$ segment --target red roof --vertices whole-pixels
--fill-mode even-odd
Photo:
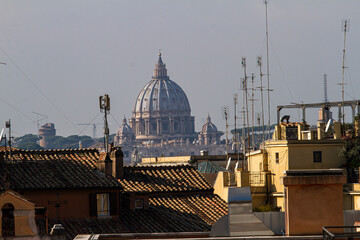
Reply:
[[[182,192],[205,191],[213,191],[212,187],[194,167],[187,165],[179,165],[175,166],[146,166],[124,167],[124,177],[118,180],[123,187],[125,192],[146,192],[150,193],[159,192]]]

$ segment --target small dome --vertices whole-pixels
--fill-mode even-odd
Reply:
[[[122,125],[121,125],[117,131],[116,135],[122,136],[123,135],[134,135],[132,128],[128,125],[125,117],[124,117]]]
[[[217,128],[211,121],[211,119],[209,115],[208,114],[207,121],[202,127],[202,133],[207,133],[218,132]]]

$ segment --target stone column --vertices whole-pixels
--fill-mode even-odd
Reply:
[[[145,122],[145,134],[148,135],[150,134],[150,123],[149,119],[146,119]]]
[[[157,119],[157,135],[161,135],[162,134],[161,127],[161,119]]]
[[[181,116],[180,121],[181,133],[184,133],[185,129],[184,124],[184,118],[182,117]]]
[[[174,134],[174,118],[170,117],[169,119],[170,125],[170,134]]]

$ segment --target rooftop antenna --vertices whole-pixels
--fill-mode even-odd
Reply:
[[[6,128],[10,129],[8,130],[9,134],[9,138],[8,142],[9,146],[9,157],[10,161],[12,157],[11,140],[12,142],[11,133],[11,123],[10,119],[7,121],[5,121],[5,128]]]
[[[234,104],[234,126],[235,130],[234,141],[235,146],[234,151],[236,157],[237,154],[237,127],[236,129],[237,115],[236,108],[238,101],[238,94],[234,93],[234,98],[233,96]],[[237,158],[237,161],[239,161],[239,158]]]
[[[100,96],[99,99],[100,112],[104,112],[104,140],[105,150],[107,154],[109,151],[108,139],[109,137],[109,129],[108,125],[107,116],[110,112],[110,98],[108,94],[103,95],[105,96]]]
[[[251,92],[251,99],[250,99],[252,107],[252,137],[251,135],[252,143],[252,149],[255,145],[254,130],[254,126],[255,122],[254,124],[255,119],[254,112],[254,103],[256,100],[254,96],[254,92],[255,90],[254,85],[254,81],[255,77],[253,72],[251,78],[252,85]]]
[[[270,82],[269,63],[269,43],[268,24],[268,15],[267,10],[268,0],[264,0],[265,7],[266,21],[266,53],[267,75],[267,84],[268,110],[268,127],[267,125],[268,131],[268,138],[270,138],[270,124],[271,120],[270,107],[270,91],[272,91],[270,88]]]
[[[92,138],[95,139],[96,139],[97,135],[97,125],[102,123],[81,123],[76,125],[85,125],[87,126],[92,125]]]
[[[346,44],[346,32],[350,31],[349,30],[350,24],[350,20],[348,19],[343,19],[342,22],[342,30],[344,33],[344,46],[343,50],[342,69],[342,82],[338,84],[341,85],[342,89],[342,113],[339,113],[339,117],[342,117],[342,122],[344,126],[345,123],[345,114],[344,110],[345,92],[345,77],[344,79],[345,71],[345,62]],[[344,128],[343,131],[345,130]]]
[[[225,119],[226,125],[226,154],[228,157],[228,125],[229,127],[228,123],[229,111],[229,107],[227,106],[226,106],[222,107],[223,120],[224,119]]]
[[[48,118],[48,116],[32,111],[34,112],[31,112],[37,116],[37,120],[33,122],[37,122],[37,128],[39,134],[40,125],[40,121],[44,120]],[[40,117],[42,118],[39,118]]]
[[[260,85],[261,99],[261,110],[262,128],[262,141],[264,141],[265,126],[264,119],[264,107],[263,90],[263,85],[262,78],[264,74],[262,72],[262,58],[263,57],[259,56],[257,58],[257,63],[259,67],[260,73]],[[260,128],[259,129],[260,131]]]
[[[246,106],[246,124],[245,123],[245,118],[244,120],[244,124],[246,127],[247,135],[246,133],[248,144],[248,149],[246,147],[246,140],[245,143],[245,148],[244,150],[245,156],[247,151],[250,148],[249,122],[248,107],[248,93],[247,80],[246,65],[246,59],[247,58],[243,57],[241,63],[244,70],[243,88],[244,102]],[[244,169],[246,168],[245,161],[243,163]]]
[[[323,82],[324,86],[324,103],[327,103],[328,101],[328,96],[327,92],[328,94],[327,89],[327,74],[324,74],[324,81],[323,79],[324,83]]]

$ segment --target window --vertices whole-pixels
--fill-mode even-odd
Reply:
[[[277,151],[275,154],[275,160],[278,165],[279,162],[279,154]]]
[[[142,199],[136,199],[135,202],[135,209],[143,209],[144,207],[144,200]]]
[[[313,154],[313,162],[322,162],[322,152],[320,151],[314,151]]]
[[[107,193],[101,193],[103,194],[98,194],[96,195],[97,199],[97,215],[100,216],[108,216],[110,215],[110,211],[109,194]]]

